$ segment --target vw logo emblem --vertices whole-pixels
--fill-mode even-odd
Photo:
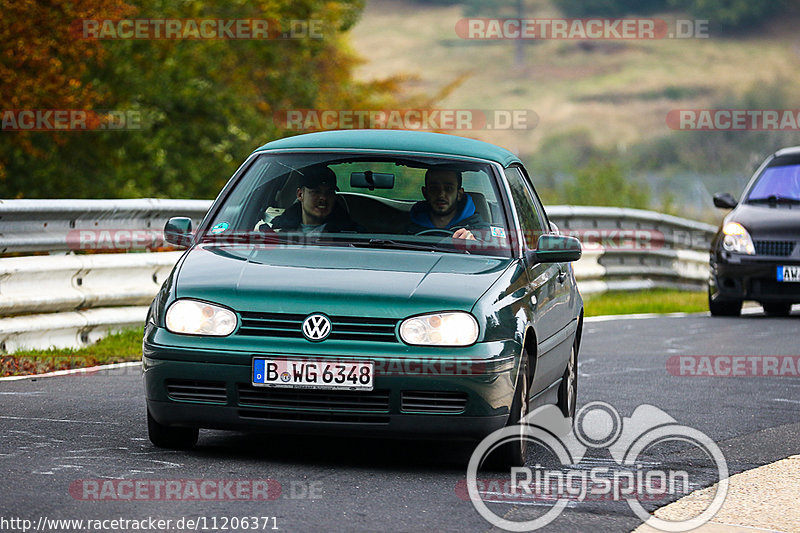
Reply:
[[[304,336],[311,341],[318,342],[326,339],[329,335],[331,331],[331,322],[327,317],[321,314],[312,314],[305,319],[302,325],[302,331]]]

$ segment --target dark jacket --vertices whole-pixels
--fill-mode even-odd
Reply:
[[[465,228],[471,230],[483,230],[489,228],[489,224],[485,222],[475,208],[474,202],[469,194],[465,193],[462,198],[461,202],[456,206],[456,214],[444,229],[450,229]],[[421,201],[414,204],[410,211],[410,221],[406,229],[408,233],[415,234],[427,229],[435,229],[436,227],[433,223],[430,216],[430,207],[427,201]]]
[[[325,224],[324,231],[328,233],[349,232],[354,232],[359,231],[359,227],[350,218],[346,210],[337,203]],[[273,219],[271,223],[272,229],[278,231],[294,231],[299,230],[302,223],[301,203],[295,202],[280,215]]]

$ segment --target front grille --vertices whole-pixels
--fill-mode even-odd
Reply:
[[[255,406],[272,409],[309,410],[334,411],[338,412],[349,411],[389,413],[389,390],[359,391],[340,391],[268,388],[256,387],[246,384],[238,384],[239,405]]]
[[[454,414],[464,412],[467,401],[467,394],[462,392],[446,391],[403,391],[401,397],[401,412],[429,413]]]
[[[755,250],[758,255],[779,256],[785,257],[791,255],[795,246],[795,241],[765,241],[754,241]]]
[[[217,403],[227,403],[227,394],[225,382],[196,381],[190,380],[168,380],[165,382],[168,395],[172,400],[189,401],[195,401]]]
[[[388,424],[390,420],[388,416],[384,415],[372,415],[354,414],[335,412],[309,412],[293,411],[287,412],[283,411],[253,410],[239,409],[239,416],[244,419],[287,421],[326,422],[361,424]]]
[[[331,332],[327,340],[345,340],[391,342],[397,342],[395,331],[397,319],[378,318],[343,317],[331,317]],[[302,332],[302,323],[308,315],[297,314],[247,312],[241,312],[242,324],[238,331],[239,335],[271,337],[296,338],[304,338]]]

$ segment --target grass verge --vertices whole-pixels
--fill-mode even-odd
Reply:
[[[585,316],[614,315],[649,313],[698,312],[708,311],[707,296],[705,292],[682,291],[665,289],[654,289],[643,291],[632,292],[622,291],[610,291],[605,293],[585,296]]]
[[[92,345],[78,349],[21,350],[12,354],[0,355],[0,376],[28,375],[68,369],[89,367],[97,365],[129,361],[137,361],[141,359],[142,328],[137,327],[109,335]]]

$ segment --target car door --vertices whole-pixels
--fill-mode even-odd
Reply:
[[[570,322],[568,268],[567,264],[551,263],[526,263],[530,317],[537,335],[538,352],[532,392],[536,393],[544,389],[561,377],[569,352],[571,339],[568,326]],[[522,232],[522,246],[523,252],[536,250],[538,237],[545,233],[549,233],[550,226],[538,197],[528,179],[523,167],[514,165],[504,170],[506,175]]]

